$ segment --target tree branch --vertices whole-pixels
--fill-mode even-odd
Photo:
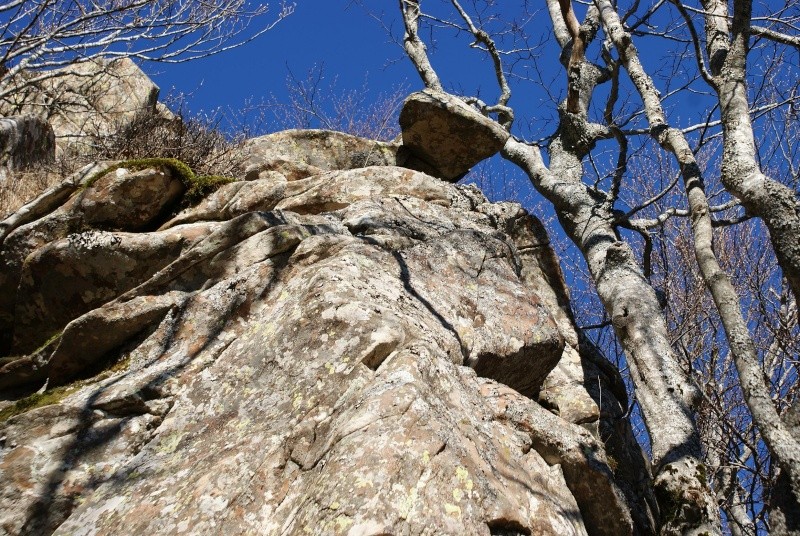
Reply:
[[[501,90],[501,94],[498,99],[497,104],[488,111],[497,111],[499,122],[505,129],[510,130],[513,122],[513,110],[507,106],[511,93],[504,71],[500,54],[493,39],[484,30],[477,28],[469,16],[457,0],[451,0],[451,2],[458,12],[477,41],[484,44],[493,61],[495,74]]]
[[[405,28],[404,45],[406,53],[414,65],[423,82],[427,88],[442,91],[443,88],[439,79],[429,60],[427,53],[427,49],[423,41],[419,38],[418,31],[418,23],[420,16],[420,4],[419,0],[399,0]]]
[[[793,36],[775,31],[765,27],[752,25],[750,28],[751,34],[768,39],[772,41],[794,47],[800,49],[800,36]]]

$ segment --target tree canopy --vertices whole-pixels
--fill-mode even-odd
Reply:
[[[116,0],[107,2],[92,0],[12,0],[0,3],[0,100],[25,87],[60,75],[59,68],[100,55],[109,58],[126,58],[167,63],[183,62],[202,58],[232,49],[256,39],[294,11],[294,3],[283,3],[275,13],[266,5],[252,5],[248,0],[212,0],[200,2],[173,0]]]

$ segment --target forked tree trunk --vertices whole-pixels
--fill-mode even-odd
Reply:
[[[720,104],[723,133],[723,157],[721,178],[725,187],[741,200],[747,210],[765,221],[778,262],[799,304],[800,302],[800,206],[793,190],[763,174],[758,163],[747,93],[746,70],[752,8],[752,0],[735,0],[733,22],[729,22],[727,1],[719,0],[704,0],[707,47],[711,73]],[[775,407],[755,351],[737,352],[746,342],[736,331],[727,335],[734,355],[745,399],[773,459],[781,471],[778,489],[781,500],[774,503],[781,533],[800,535],[800,440],[780,417]],[[725,321],[722,308],[721,317]]]
[[[629,35],[625,31],[618,15],[609,0],[596,0],[605,29],[620,54],[620,58],[643,101],[651,133],[661,146],[674,155],[680,166],[689,204],[695,254],[702,275],[718,310],[736,366],[745,400],[773,458],[787,474],[795,492],[795,484],[800,481],[800,446],[781,420],[771,400],[769,386],[762,373],[755,345],[741,311],[738,295],[726,273],[722,269],[713,250],[713,235],[709,207],[699,166],[682,132],[669,126],[658,93],[652,80],[643,67]],[[725,142],[729,151],[731,145],[742,147],[743,138],[733,144]],[[745,110],[746,122],[749,127],[749,111]],[[739,129],[740,120],[731,129]]]

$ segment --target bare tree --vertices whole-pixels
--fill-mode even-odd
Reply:
[[[200,2],[169,0],[118,0],[103,2],[92,0],[7,0],[0,4],[0,100],[26,87],[59,75],[59,68],[99,55],[111,58],[130,58],[138,60],[173,63],[206,57],[240,46],[257,38],[294,11],[294,3],[283,3],[270,20],[267,5],[251,6],[247,0],[207,0]]]
[[[782,381],[798,382],[792,361],[779,360],[793,372],[783,375],[764,360],[777,353],[778,336],[764,348],[740,304],[740,296],[719,255],[715,228],[758,215],[769,230],[776,258],[794,295],[783,312],[796,315],[796,262],[800,239],[798,203],[793,188],[762,173],[750,114],[772,113],[796,107],[797,93],[792,74],[759,83],[781,97],[758,106],[747,95],[747,82],[758,77],[745,71],[751,31],[751,0],[735,0],[733,16],[727,13],[727,3],[706,1],[698,8],[674,1],[642,6],[637,0],[625,8],[608,0],[593,0],[580,22],[570,0],[546,0],[547,9],[566,76],[565,98],[558,103],[555,133],[532,143],[511,134],[500,154],[523,170],[539,193],[550,202],[567,236],[580,250],[605,313],[624,352],[638,406],[647,426],[654,465],[653,483],[661,509],[661,534],[716,534],[722,530],[719,507],[725,512],[725,528],[751,534],[765,519],[742,507],[740,467],[754,467],[761,485],[774,481],[775,468],[789,478],[791,504],[770,516],[792,526],[798,513],[800,482],[797,439],[781,417],[782,403],[775,404],[775,386]],[[516,113],[509,105],[515,65],[530,47],[518,45],[525,27],[518,19],[492,34],[503,15],[492,1],[470,0],[471,13],[457,0],[442,2],[428,15],[417,0],[400,0],[405,50],[428,90],[446,91],[422,36],[445,29],[470,36],[473,47],[490,58],[500,94],[494,105],[472,96],[461,97],[511,132]],[[693,266],[714,305],[713,332],[724,332],[724,354],[721,358],[703,344],[689,352],[662,309],[663,301],[652,285],[653,232],[675,216],[689,217]],[[644,35],[678,43],[672,74],[686,77],[682,90],[693,90],[704,82],[718,95],[704,122],[680,128],[672,125],[663,96],[633,42]],[[678,173],[666,188],[646,196],[632,196],[629,165],[637,159],[631,151],[670,155]],[[697,154],[710,140],[721,136],[720,180],[748,211],[746,218],[732,211],[738,201],[731,198],[714,207],[705,183],[714,166],[701,166]],[[753,27],[752,33],[786,47],[797,47],[797,38],[781,30],[791,8],[789,4],[770,20],[772,27]],[[684,190],[677,203],[651,218],[641,217],[682,179]],[[747,419],[730,423],[730,399],[720,394],[735,385],[739,409],[745,408]],[[598,169],[598,148],[614,140],[618,156],[603,170]],[[695,29],[692,14],[700,15],[706,26],[705,37]],[[779,392],[778,400],[792,400],[792,384]],[[794,178],[794,162],[780,168]],[[598,109],[592,100],[604,96],[606,104]],[[691,322],[691,309],[680,314],[684,322]],[[700,139],[692,146],[689,135],[700,132]],[[727,403],[720,408],[713,405],[720,395]],[[649,136],[656,144],[648,146],[640,136]],[[451,5],[450,14],[443,14],[442,3]],[[719,449],[723,435],[731,447]],[[687,62],[696,62],[696,69],[687,69]],[[503,49],[497,40],[513,44]],[[714,478],[709,482],[708,462]],[[740,465],[725,468],[731,460]],[[719,120],[710,118],[719,109]]]
[[[286,98],[280,99],[274,94],[261,103],[249,105],[243,114],[252,122],[255,114],[255,122],[260,124],[260,130],[290,129],[297,128],[307,129],[316,128],[338,131],[374,140],[391,141],[399,135],[398,115],[408,88],[401,85],[385,93],[381,93],[370,100],[369,81],[366,76],[359,89],[341,89],[336,76],[328,77],[323,63],[310,68],[304,78],[299,78],[289,68],[286,80]]]
[[[681,203],[682,193],[675,187],[641,213],[648,213],[639,222],[648,221],[651,246],[649,255],[641,248],[654,286],[661,290],[671,344],[684,368],[693,372],[691,378],[701,391],[703,399],[695,410],[709,482],[726,521],[725,528],[733,534],[751,535],[775,528],[775,515],[768,515],[768,504],[776,484],[778,474],[760,430],[755,424],[743,392],[736,363],[737,356],[727,341],[724,322],[710,292],[704,292],[706,281],[695,254],[696,244],[688,211],[673,209]],[[751,351],[755,352],[757,374],[764,379],[764,388],[773,402],[777,413],[783,416],[796,398],[798,388],[795,364],[800,351],[795,305],[791,290],[781,283],[781,274],[764,225],[756,218],[730,226],[738,209],[733,207],[717,213],[714,244],[719,266],[728,274],[743,307],[744,320],[750,330]],[[663,155],[654,153],[658,165],[646,170],[632,164],[628,191],[639,198],[650,199],[663,191],[664,186],[676,183],[677,164],[666,161]],[[600,315],[583,307],[577,309],[582,325],[592,326],[591,335],[614,357],[614,347],[602,341],[607,335]],[[716,166],[706,160],[706,151],[700,151],[697,156],[700,167],[705,170]],[[711,152],[718,156],[720,141]]]

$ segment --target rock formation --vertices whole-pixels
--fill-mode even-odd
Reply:
[[[572,319],[568,293],[542,224],[515,203],[491,203],[474,187],[450,184],[503,145],[505,134],[458,99],[426,91],[408,98],[401,115],[402,141],[382,143],[333,132],[291,130],[248,141],[241,156],[247,171],[235,181],[196,177],[183,163],[164,159],[93,163],[0,222],[0,431],[0,532],[10,534],[593,534],[653,534],[657,518],[646,461],[631,432],[625,388],[616,370],[581,336]],[[13,110],[67,93],[76,107],[53,109],[44,118],[5,123],[4,161],[12,168],[52,157],[54,135],[62,143],[104,135],[156,105],[157,88],[132,63],[99,61],[78,65],[65,75],[30,87]]]
[[[147,75],[129,58],[107,59],[97,57],[49,72],[23,72],[5,83],[20,88],[0,102],[0,116],[8,117],[26,115],[32,115],[48,122],[52,127],[57,145],[62,149],[68,145],[73,150],[80,150],[83,143],[91,144],[93,140],[117,131],[133,120],[138,114],[166,110],[157,103],[159,89]]]
[[[582,339],[571,318],[568,293],[542,224],[515,203],[490,203],[475,187],[455,185],[402,166],[397,146],[321,131],[288,131],[253,140],[247,146],[248,172],[193,205],[184,198],[188,185],[173,163],[97,164],[66,180],[0,223],[0,329],[3,333],[0,384],[6,399],[0,426],[0,530],[8,534],[592,534],[652,534],[655,521],[647,465],[630,431],[624,388],[617,372]]]
[[[425,172],[448,181],[456,182],[478,163],[498,153],[509,137],[509,133],[496,122],[484,116],[460,99],[444,92],[427,89],[410,95],[405,101],[399,119],[402,130],[402,154],[406,155],[406,166]]]

